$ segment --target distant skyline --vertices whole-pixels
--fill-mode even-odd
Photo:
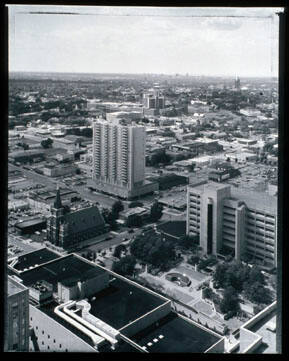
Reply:
[[[184,74],[205,76],[278,77],[278,50],[279,22],[277,13],[283,10],[279,8],[169,8],[58,6],[10,5],[9,10],[9,71],[89,73],[117,73]]]

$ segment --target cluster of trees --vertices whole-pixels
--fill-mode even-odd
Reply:
[[[241,262],[234,261],[229,264],[218,264],[215,272],[213,276],[214,282],[221,287],[226,289],[226,291],[231,290],[232,295],[243,293],[246,298],[252,302],[259,304],[270,304],[272,301],[272,294],[268,288],[266,288],[266,282],[265,278],[260,269],[256,265],[251,268],[247,265],[242,264]],[[233,293],[232,288],[234,291]]]
[[[193,236],[187,235],[182,237],[177,241],[177,245],[181,248],[185,250],[190,250],[194,252],[196,252],[199,246],[199,235]]]
[[[104,208],[102,211],[102,215],[104,219],[105,223],[109,224],[112,230],[116,230],[117,229],[117,225],[116,220],[118,219],[119,215],[119,213],[125,208],[120,200],[117,200],[112,206],[111,210]]]
[[[131,254],[135,256],[138,259],[150,264],[163,270],[167,269],[169,263],[176,259],[176,255],[174,247],[174,243],[165,239],[162,235],[155,232],[155,231],[151,231],[143,234],[139,236],[135,239],[131,245],[130,250]]]
[[[135,269],[136,261],[135,257],[131,255],[126,255],[128,256],[123,257],[118,261],[113,263],[112,268],[113,271],[121,275],[133,275]]]
[[[205,269],[206,267],[215,265],[217,262],[217,260],[215,256],[211,256],[205,259],[201,259],[200,262],[199,262],[197,267],[198,271]]]
[[[121,253],[126,251],[126,246],[122,244],[120,244],[116,246],[114,250],[113,256],[117,258],[120,258],[121,254]]]
[[[272,155],[277,156],[278,154],[278,148],[274,148],[275,143],[274,142],[270,142],[270,143],[265,144],[263,148],[263,151]]]
[[[25,150],[28,150],[30,148],[29,145],[29,144],[21,142],[19,142],[18,141],[17,146],[21,147]]]
[[[163,205],[156,201],[152,204],[150,211],[150,216],[149,220],[152,222],[156,222],[162,217],[163,211]]]
[[[52,147],[53,141],[51,138],[47,138],[47,139],[41,141],[41,146],[46,149]]]
[[[229,314],[229,316],[236,314],[240,309],[239,299],[237,291],[231,286],[229,286],[229,287],[225,289],[222,300],[221,301],[219,305],[220,307],[221,312],[225,314]]]
[[[147,159],[147,166],[153,166],[155,167],[159,165],[160,164],[170,164],[171,160],[171,156],[164,151],[166,150],[161,150],[152,154],[150,158]]]
[[[221,303],[221,299],[219,295],[213,291],[210,287],[207,287],[203,289],[203,297],[211,300],[216,304],[220,304]]]

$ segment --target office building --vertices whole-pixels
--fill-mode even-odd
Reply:
[[[80,243],[84,241],[102,234],[108,231],[108,227],[105,223],[101,214],[96,206],[89,207],[73,211],[68,210],[62,205],[59,188],[58,189],[53,207],[51,209],[51,215],[47,220],[47,241],[53,245],[65,249],[73,247],[77,247]]]
[[[200,245],[205,253],[215,255],[222,253],[232,253],[237,260],[242,259],[245,255],[254,259],[265,267],[276,267],[277,255],[276,241],[277,233],[277,198],[263,193],[243,191],[225,184],[211,182],[194,187],[188,187],[187,196],[187,235],[200,234]]]
[[[165,297],[107,269],[96,265],[75,254],[70,254],[19,273],[15,269],[9,268],[10,273],[16,274],[29,290],[29,317],[31,332],[29,351],[56,352],[167,352],[224,353],[224,338],[215,332],[179,314],[172,309],[172,302]]]
[[[23,285],[11,276],[8,276],[7,294],[5,316],[5,330],[4,347],[4,351],[28,351],[29,345],[29,290]]]
[[[93,124],[93,154],[92,177],[92,186],[98,190],[124,198],[133,198],[157,190],[157,184],[151,183],[145,181],[145,142],[146,140],[145,127],[132,125],[122,125],[117,121],[111,123],[100,120]]]
[[[155,85],[152,89],[147,92],[143,94],[143,104],[144,108],[143,110],[145,115],[158,115],[160,109],[164,109],[165,107],[165,98],[160,92],[159,86]]]

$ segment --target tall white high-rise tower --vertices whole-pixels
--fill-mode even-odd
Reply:
[[[94,186],[98,189],[111,194],[117,195],[123,198],[132,198],[142,194],[147,193],[146,189],[149,184],[145,184],[145,146],[146,138],[145,127],[136,125],[123,125],[118,122],[109,123],[103,120],[99,120],[93,123],[93,162],[92,177]]]

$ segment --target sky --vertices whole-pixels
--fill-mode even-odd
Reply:
[[[283,10],[279,8],[160,8],[126,7],[60,6],[9,5],[9,42],[8,57],[9,71],[55,72],[114,73],[133,73],[182,74],[216,76],[278,76],[278,28],[279,24],[277,12]]]

